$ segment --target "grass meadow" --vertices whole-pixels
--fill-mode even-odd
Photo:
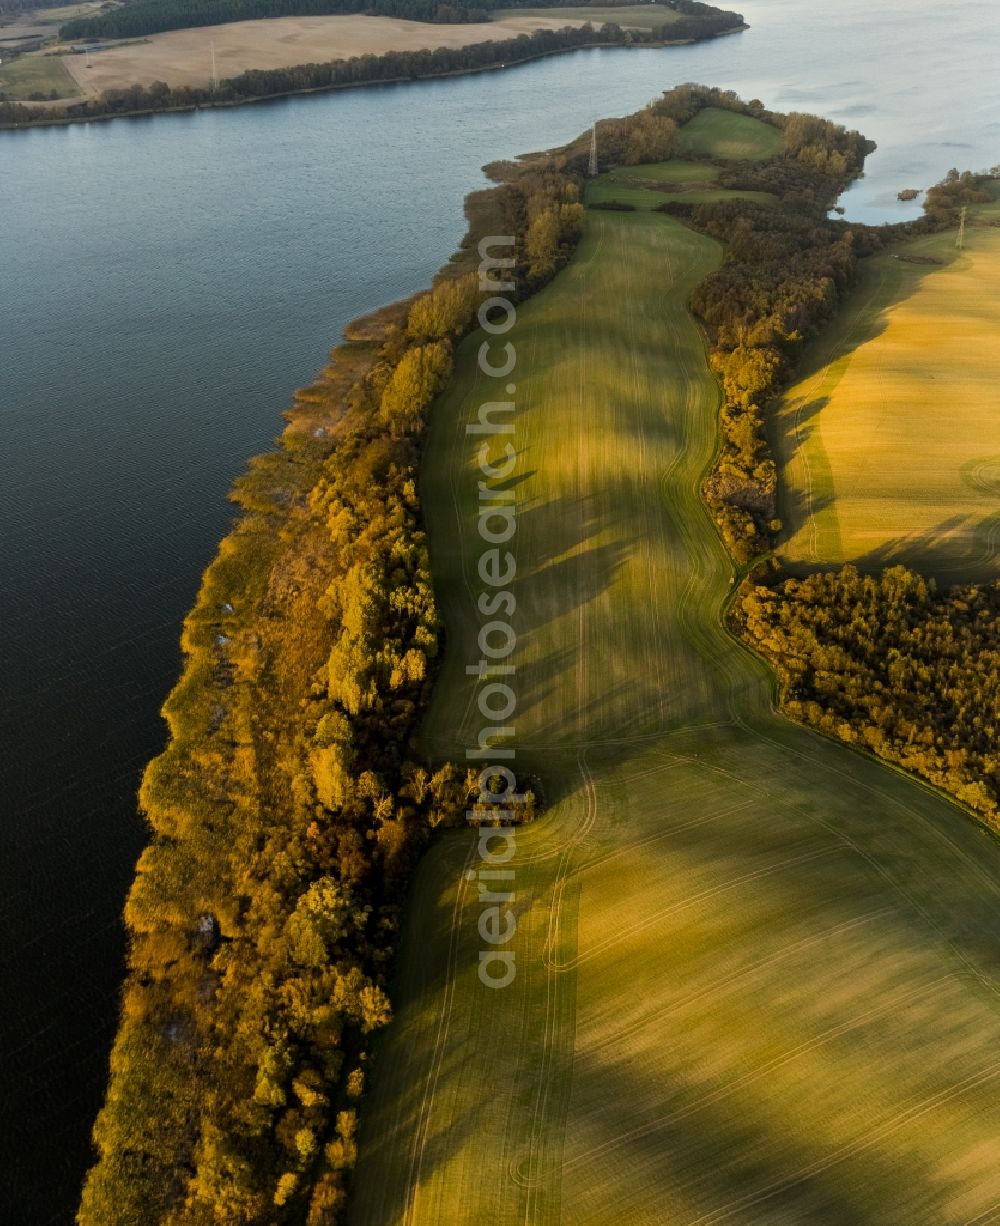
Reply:
[[[678,20],[679,13],[659,3],[615,6],[561,6],[554,8],[520,8],[500,10],[495,14],[498,19],[527,17],[550,18],[562,18],[568,23],[589,22],[596,26],[606,23],[614,23],[627,28],[654,29]]]
[[[519,829],[514,859],[516,980],[498,992],[479,983],[475,837],[464,830],[442,836],[419,867],[403,929],[394,1021],[382,1037],[365,1110],[353,1226],[549,1226],[710,1226],[969,1226],[994,1220],[1000,1200],[997,942],[1000,937],[1000,848],[976,823],[936,793],[774,715],[770,673],[725,633],[720,618],[732,571],[698,493],[716,442],[718,395],[687,297],[720,258],[719,246],[662,214],[591,211],[577,255],[552,284],[518,310],[516,385],[516,582],[517,767],[541,774],[550,807],[534,825]],[[427,752],[460,760],[483,724],[466,666],[478,660],[477,439],[464,429],[497,389],[477,368],[478,333],[462,344],[452,385],[434,409],[422,479],[436,587],[449,632],[442,674],[423,736]]]
[[[654,209],[660,204],[668,202],[692,204],[711,203],[732,199],[750,199],[765,204],[774,203],[775,197],[770,193],[759,191],[743,191],[686,183],[672,191],[669,182],[659,181],[650,176],[638,177],[631,181],[606,174],[590,182],[587,188],[587,199],[590,204],[612,202],[628,204],[638,209]]]
[[[715,182],[720,174],[719,168],[709,163],[674,159],[670,161],[640,165],[616,167],[604,177],[617,182],[629,182],[638,180],[678,187],[687,186],[705,187]]]
[[[49,55],[24,55],[13,58],[5,58],[0,65],[0,91],[12,100],[21,101],[28,99],[32,94],[43,94],[47,99],[53,90],[59,98],[74,97],[81,92],[76,82],[66,69],[63,58]]]
[[[721,172],[719,167],[707,161],[696,161],[675,158],[665,162],[619,167],[590,181],[587,186],[587,201],[592,204],[615,202],[630,205],[634,208],[648,210],[666,202],[690,204],[714,203],[734,198],[751,199],[763,204],[773,204],[776,199],[771,193],[760,191],[741,191],[716,187],[715,183]],[[702,158],[713,157],[724,159],[727,155],[717,151],[730,147],[733,134],[745,142],[743,123],[745,117],[726,112],[718,111],[732,123],[721,127],[713,120],[711,141],[706,135],[700,141]],[[681,132],[681,143],[690,148],[690,142],[685,135],[691,123]],[[759,145],[763,146],[764,138],[760,138]]]
[[[954,232],[930,236],[862,262],[860,281],[833,324],[812,347],[803,377],[791,388],[776,417],[775,440],[781,463],[786,535],[779,553],[789,564],[806,567],[852,560],[869,569],[903,561],[949,582],[997,578],[1000,573],[1000,429],[997,416],[997,388],[1000,384],[1000,230],[970,225],[964,250],[956,250]]]
[[[781,151],[783,138],[779,129],[758,119],[719,108],[710,107],[704,109],[680,131],[677,152],[680,157],[706,157],[733,160],[763,160],[774,156]]]

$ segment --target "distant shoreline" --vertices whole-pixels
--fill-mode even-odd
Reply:
[[[699,36],[680,39],[647,38],[637,30],[619,31],[617,36],[531,51],[525,55],[518,55],[515,51],[489,63],[425,72],[418,71],[386,77],[334,82],[313,86],[306,86],[232,98],[205,98],[194,101],[134,109],[75,114],[55,113],[50,117],[37,113],[27,120],[0,119],[0,133],[116,119],[187,113],[208,109],[231,108],[300,96],[363,88],[460,77],[500,71],[579,50],[606,48],[638,49],[684,46],[746,31],[750,27],[741,20],[739,24],[707,32]],[[396,57],[397,52],[377,57],[379,61]],[[479,42],[461,50],[469,50],[486,45]],[[31,110],[31,104],[18,104],[25,110]],[[566,30],[579,30],[585,27],[566,27]],[[511,44],[497,43],[502,48]],[[350,63],[346,60],[329,63]]]

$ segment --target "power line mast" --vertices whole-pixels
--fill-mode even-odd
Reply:
[[[965,242],[966,225],[967,217],[967,206],[963,206],[960,213],[959,232],[956,241],[956,247],[960,250],[964,248]]]
[[[592,177],[597,176],[598,172],[597,149],[597,124],[595,123],[592,130],[588,174]]]
[[[212,66],[212,91],[217,93],[218,83],[215,48],[214,45],[214,40],[210,39],[211,58]]]

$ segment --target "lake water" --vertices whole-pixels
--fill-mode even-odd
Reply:
[[[915,214],[894,200],[899,188],[927,186],[953,165],[980,168],[1000,161],[1000,12],[994,2],[747,0],[749,32],[690,48],[580,52],[500,73],[299,99],[233,110],[0,134],[0,568],[4,586],[0,614],[0,856],[3,938],[2,990],[3,1220],[25,1225],[69,1221],[89,1154],[88,1131],[102,1094],[121,973],[120,907],[144,836],[133,799],[141,766],[163,743],[158,709],[177,674],[180,623],[231,514],[224,493],[248,456],[270,445],[291,389],[308,381],[348,319],[424,285],[462,236],[461,201],[486,161],[564,142],[601,116],[627,113],[676,83],[694,79],[759,97],[776,110],[812,110],[859,128],[880,144],[866,177],[844,200],[852,217],[881,222]]]

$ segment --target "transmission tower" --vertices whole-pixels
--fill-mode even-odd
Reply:
[[[961,209],[959,227],[959,232],[956,241],[956,246],[959,250],[964,248],[967,216],[967,206],[963,206]]]
[[[218,83],[215,48],[214,41],[210,39],[211,56],[212,66],[212,87],[213,93],[217,91],[218,87]]]
[[[589,175],[592,177],[597,176],[598,172],[597,149],[597,124],[595,123],[592,130],[589,163]]]

